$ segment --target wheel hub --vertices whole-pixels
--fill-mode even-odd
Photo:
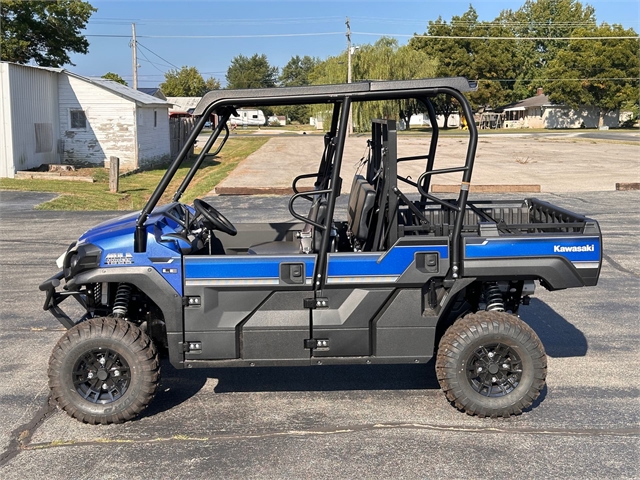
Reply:
[[[522,375],[522,365],[520,357],[510,346],[500,343],[480,346],[471,354],[467,362],[467,378],[472,388],[481,395],[491,397],[498,397],[506,395],[513,391],[519,385]]]
[[[113,350],[102,348],[97,348],[89,351],[80,356],[73,369],[72,380],[77,393],[86,400],[92,403],[105,404],[111,403],[121,398],[127,390],[131,380],[129,365],[120,354]]]

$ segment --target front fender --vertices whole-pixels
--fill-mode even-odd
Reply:
[[[70,290],[79,285],[107,282],[112,283],[126,283],[134,285],[148,296],[162,311],[167,331],[167,339],[169,350],[170,361],[177,368],[181,368],[183,360],[182,344],[183,340],[183,319],[182,298],[160,273],[150,267],[125,267],[100,268],[84,272],[77,275],[66,284]]]

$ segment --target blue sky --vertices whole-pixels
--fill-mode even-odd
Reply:
[[[484,0],[469,1],[449,0],[444,1],[428,0],[399,1],[389,0],[360,0],[348,1],[330,0],[264,1],[216,0],[151,1],[89,0],[98,10],[91,18],[85,32],[90,42],[89,54],[73,55],[70,60],[77,65],[65,67],[85,76],[100,76],[109,71],[117,73],[131,83],[132,67],[130,46],[131,24],[135,22],[139,44],[139,87],[155,87],[165,79],[163,73],[175,66],[196,66],[206,79],[211,76],[218,78],[224,86],[224,76],[232,58],[238,55],[266,54],[271,65],[283,67],[293,55],[310,55],[322,58],[338,54],[346,48],[345,17],[350,16],[353,44],[373,43],[382,35],[394,36],[404,45],[413,33],[424,33],[429,20],[434,20],[441,16],[445,20],[465,12],[471,3],[478,13],[480,20],[493,20],[503,9],[518,9],[524,1]],[[640,23],[640,0],[592,0],[585,2],[595,7],[597,22],[619,23],[638,32]],[[227,38],[194,38],[220,35]],[[178,38],[156,38],[169,36]]]

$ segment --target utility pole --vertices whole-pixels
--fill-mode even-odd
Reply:
[[[132,23],[132,39],[131,43],[132,51],[133,75],[133,89],[137,90],[138,86],[138,82],[137,67],[138,67],[137,60],[137,45],[136,34],[135,23]]]
[[[346,17],[346,22],[345,22],[347,30],[346,33],[347,42],[348,64],[347,82],[349,85],[352,81],[352,62],[351,55],[352,57],[351,37],[350,22],[349,17]],[[352,120],[352,112],[350,106],[349,112],[348,125],[348,129],[347,134],[350,135],[353,133]]]

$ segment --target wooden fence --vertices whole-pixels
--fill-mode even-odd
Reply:
[[[177,155],[186,142],[187,139],[190,133],[193,129],[195,125],[195,118],[191,117],[179,117],[177,118],[170,118],[170,150],[171,158],[175,159]],[[190,153],[193,153],[193,146],[192,149]]]

